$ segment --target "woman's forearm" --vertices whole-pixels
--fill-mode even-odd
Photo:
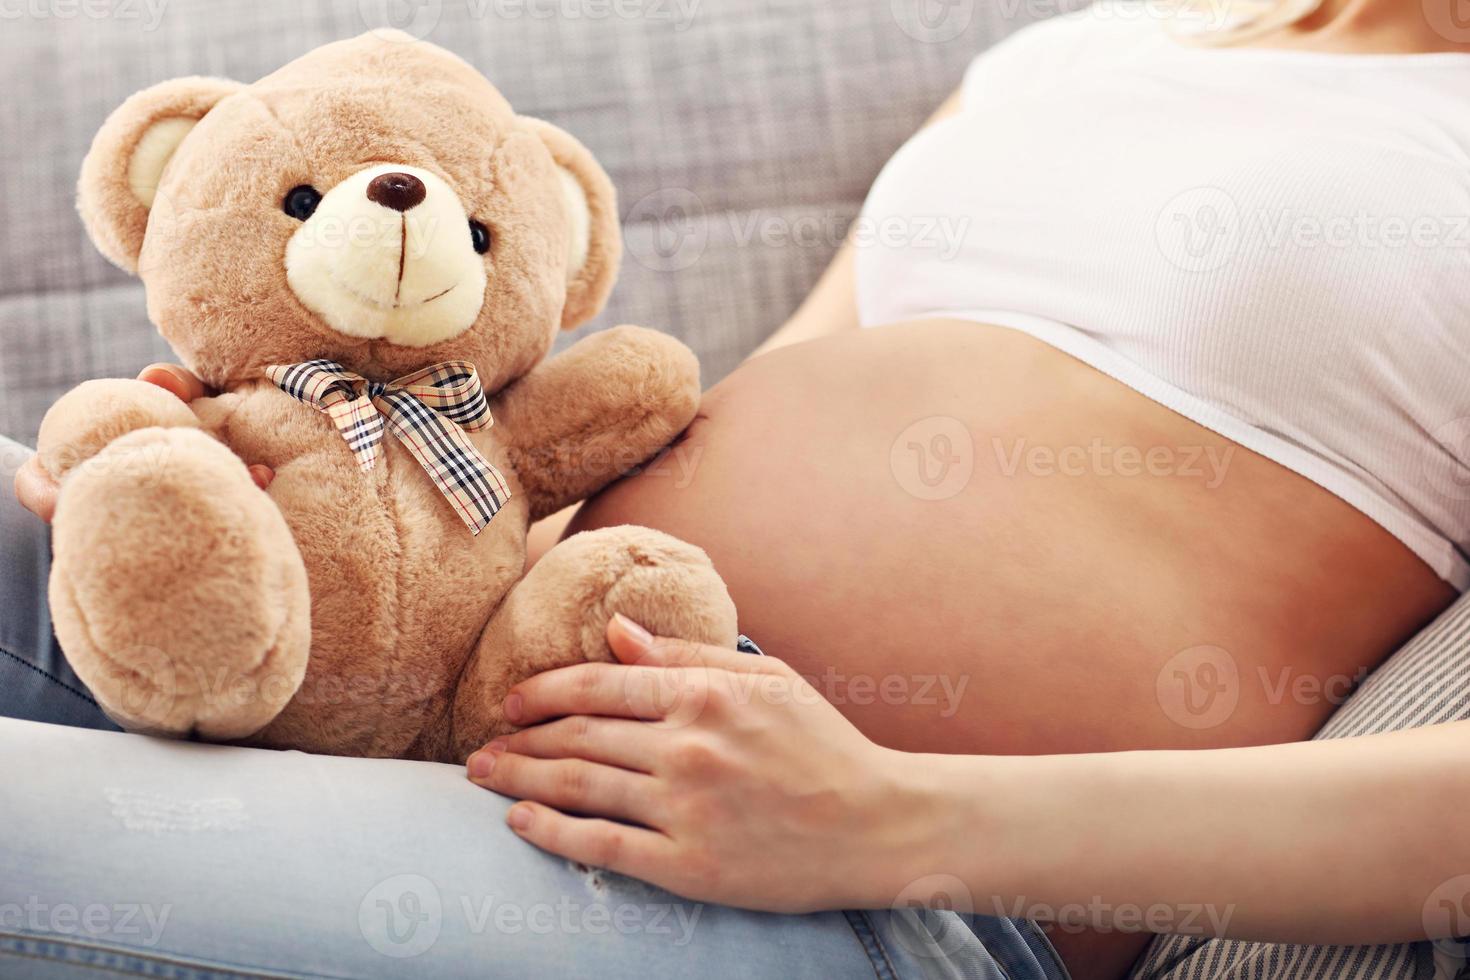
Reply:
[[[1470,804],[1470,722],[1379,736],[1252,748],[1019,758],[928,756],[921,767],[911,757],[900,763],[934,806],[919,807],[936,822],[922,837],[935,856],[910,867],[916,874],[953,875],[969,885],[977,912],[1019,915],[1133,930],[1220,934],[1257,940],[1356,944],[1410,940],[1453,930],[1470,898],[1470,877],[1457,892],[1453,879],[1470,873],[1470,839],[1462,829]]]
[[[750,355],[757,356],[779,348],[858,328],[854,273],[855,245],[849,240],[844,242],[823,275],[795,313]]]

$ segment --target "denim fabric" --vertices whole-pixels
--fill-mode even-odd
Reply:
[[[764,656],[764,652],[755,642],[745,635],[741,634],[737,640],[737,651],[758,656]]]
[[[0,785],[0,976],[12,980],[143,976],[188,980],[277,977],[598,977],[604,980],[666,977],[921,980],[1066,980],[1051,948],[1032,923],[909,909],[785,916],[687,902],[640,882],[552,857],[521,842],[503,824],[510,801],[469,784],[459,767],[429,763],[343,758],[169,741],[89,728],[113,728],[66,665],[50,632],[46,611],[47,536],[40,522],[17,507],[8,492],[0,495],[0,644],[0,741],[13,761]],[[7,480],[27,454],[14,444],[0,442]]]
[[[49,534],[46,525],[19,505],[11,491],[14,474],[32,452],[0,436],[0,715],[78,727],[117,731],[67,663],[52,633],[46,591],[50,563]]]

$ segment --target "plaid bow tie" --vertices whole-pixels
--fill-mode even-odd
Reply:
[[[474,535],[480,533],[511,496],[503,475],[477,451],[464,434],[494,424],[474,366],[459,361],[436,364],[385,384],[366,380],[333,361],[320,359],[296,364],[267,366],[265,372],[271,381],[291,396],[327,414],[366,472],[381,458],[385,423],[420,464]]]

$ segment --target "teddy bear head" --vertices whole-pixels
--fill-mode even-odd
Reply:
[[[318,48],[252,85],[202,76],[167,81],[132,96],[104,123],[82,168],[78,205],[92,238],[106,257],[145,281],[150,316],[186,366],[220,389],[261,377],[266,366],[327,357],[374,381],[388,381],[439,361],[469,360],[490,392],[525,373],[548,352],[558,328],[572,328],[598,313],[612,286],[621,249],[614,194],[607,176],[584,147],[553,125],[516,114],[495,87],[457,56],[405,34],[379,31]]]

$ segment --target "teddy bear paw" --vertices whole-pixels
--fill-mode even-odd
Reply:
[[[151,428],[124,435],[75,468],[64,483],[54,523],[51,604],[56,633],[72,666],[111,717],[130,730],[222,740],[248,736],[275,718],[301,684],[309,647],[309,597],[303,563],[285,522],[272,500],[254,485],[241,459],[199,430]]]

